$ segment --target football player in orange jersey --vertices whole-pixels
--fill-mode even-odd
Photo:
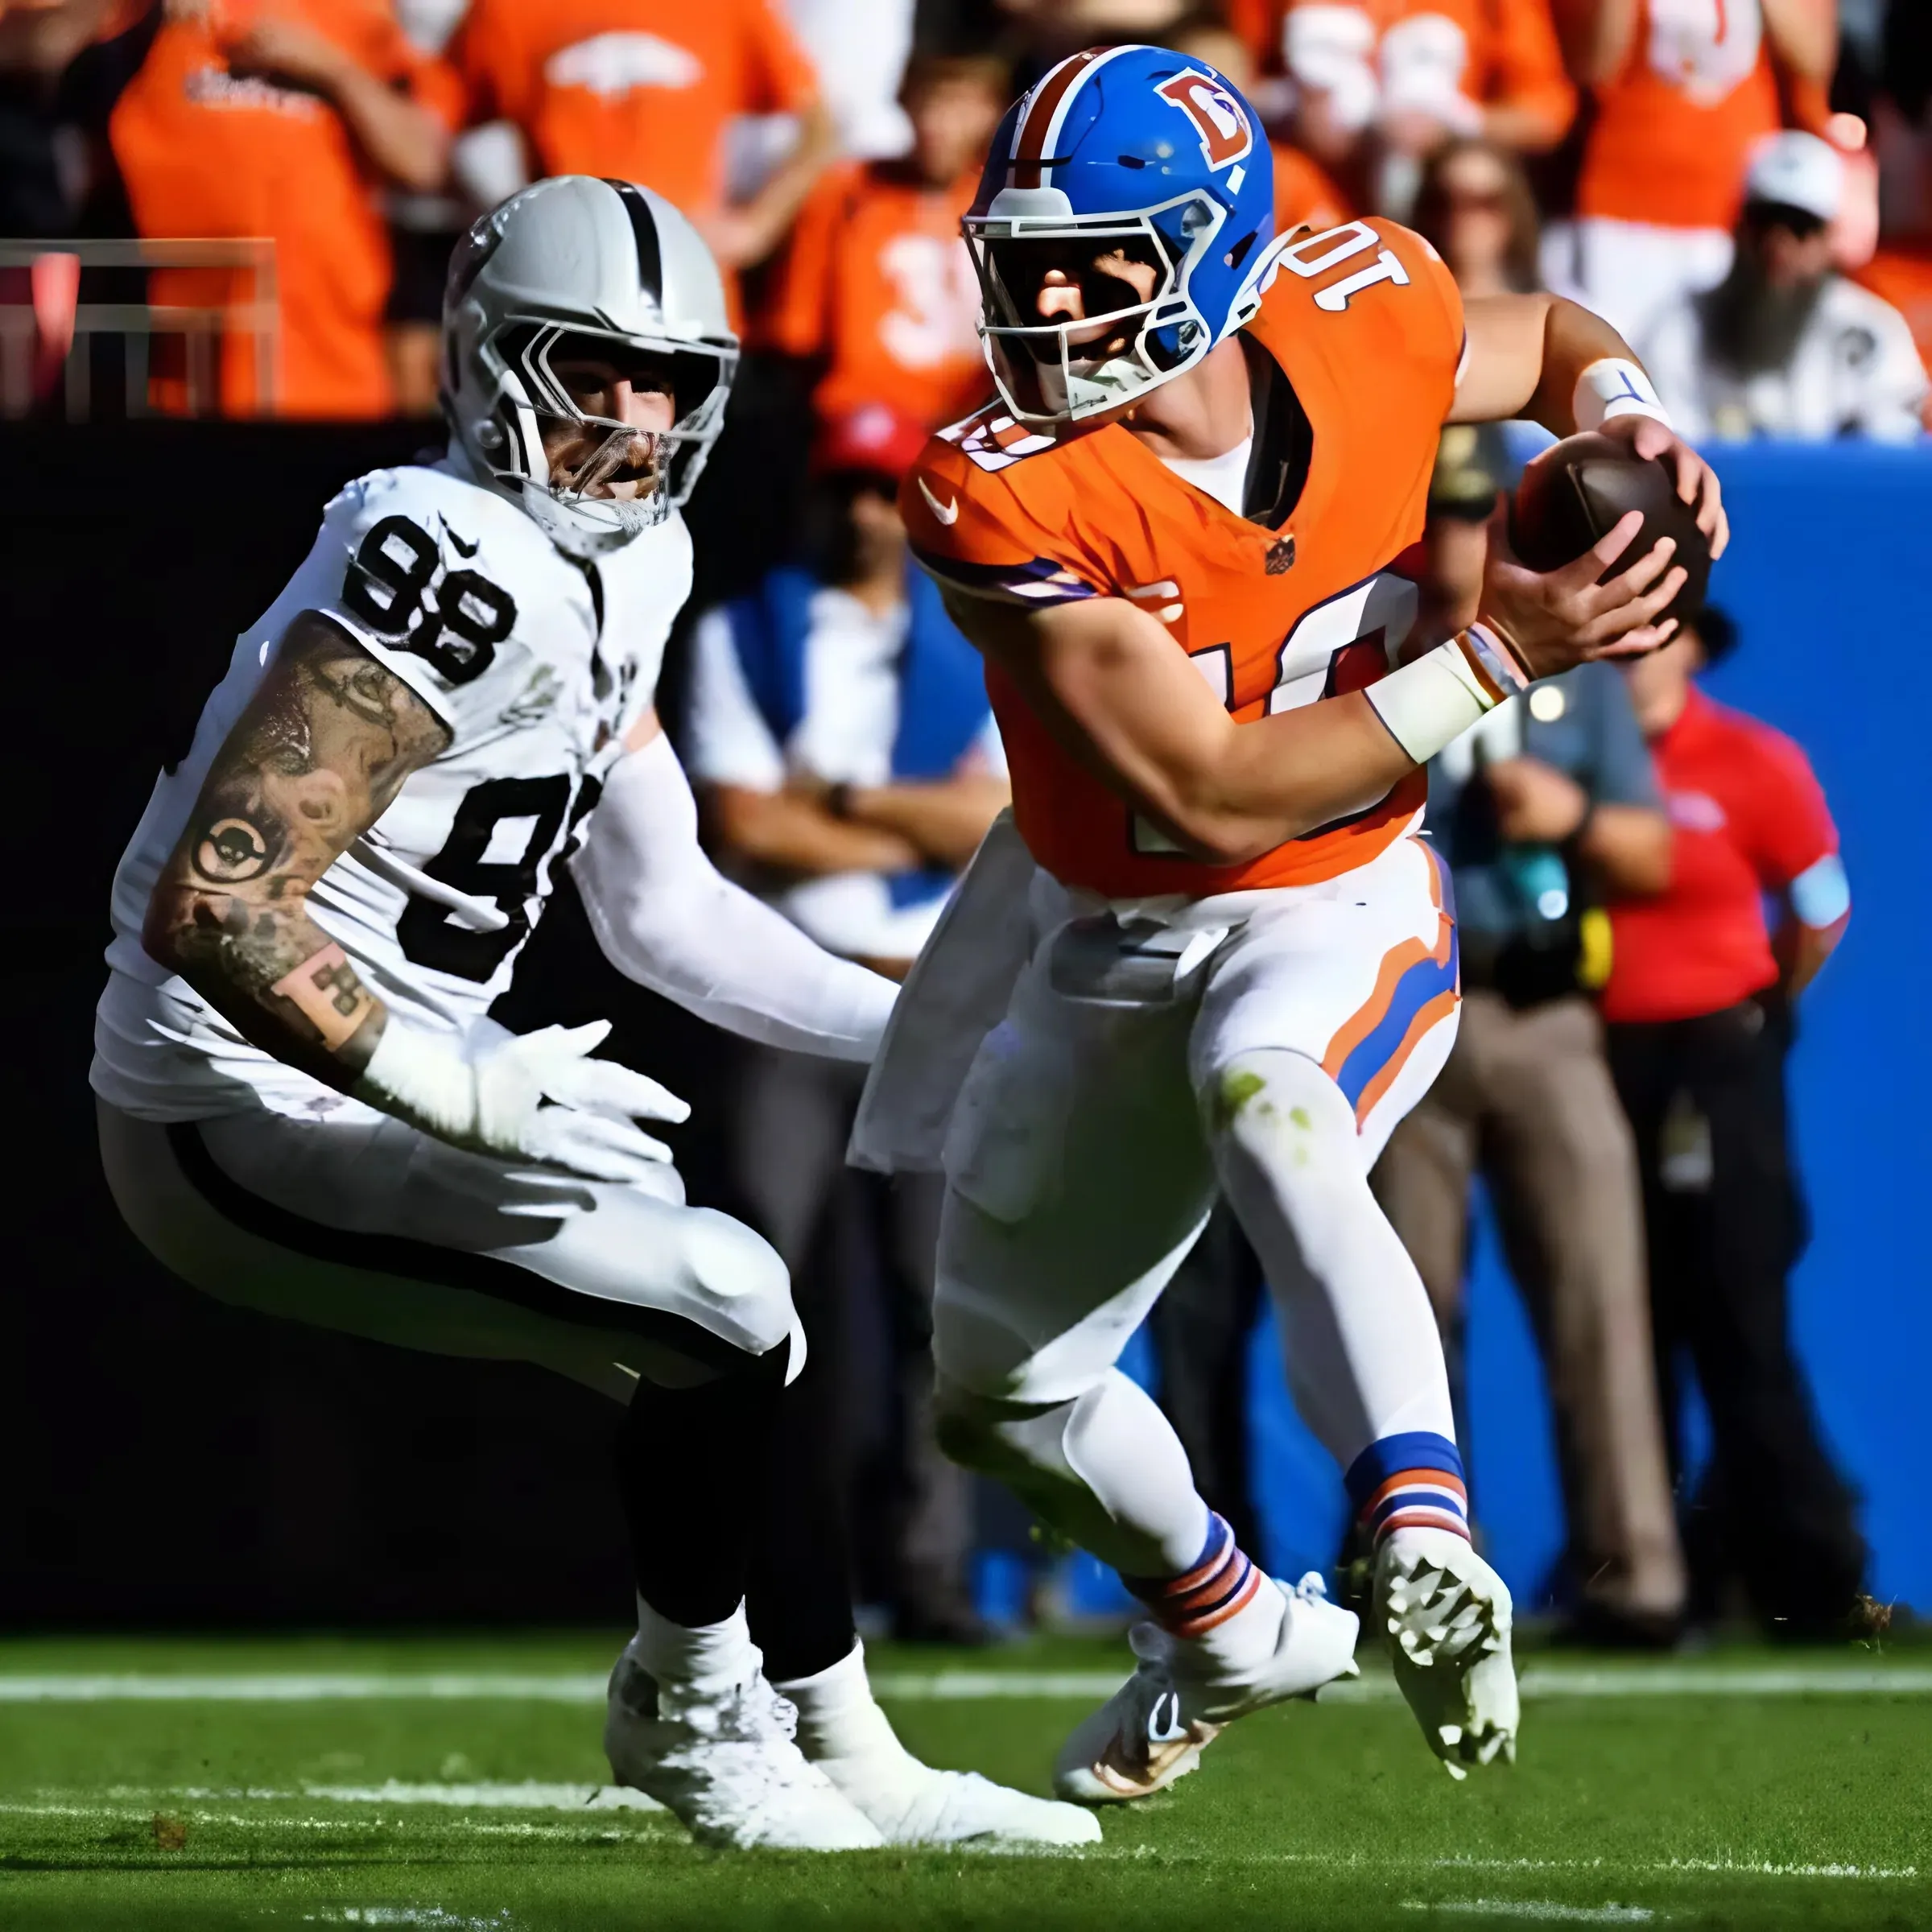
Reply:
[[[1351,1669],[1356,1625],[1309,1577],[1291,1589],[1263,1575],[1198,1496],[1172,1430],[1115,1362],[1224,1190],[1267,1268],[1301,1412],[1336,1457],[1375,1546],[1374,1613],[1430,1745],[1455,1773],[1513,1752],[1517,1714],[1507,1588],[1472,1549],[1440,1347],[1421,1280],[1369,1192],[1367,1174],[1392,1125],[1427,1087],[1449,1048],[1459,997],[1453,906],[1420,825],[1427,758],[1533,677],[1656,646],[1684,575],[1662,542],[1605,584],[1641,525],[1633,514],[1572,566],[1541,576],[1519,564],[1496,528],[1479,623],[1404,663],[1417,590],[1390,567],[1418,535],[1441,424],[1528,415],[1561,433],[1591,427],[1666,460],[1716,548],[1725,534],[1715,477],[1674,436],[1623,341],[1587,311],[1540,295],[1462,303],[1448,272],[1418,237],[1381,221],[1274,237],[1267,145],[1249,104],[1212,68],[1157,48],[1129,47],[1077,55],[1051,70],[1003,122],[965,232],[982,278],[986,341],[1001,400],[929,443],[902,497],[913,543],[983,656],[1012,766],[1015,830],[995,830],[903,994],[854,1140],[857,1159],[915,1165],[941,1140],[947,1186],[935,1319],[943,1443],[959,1460],[1001,1475],[1041,1516],[1116,1567],[1147,1607],[1133,1678],[1067,1740],[1058,1789],[1092,1802],[1137,1798],[1173,1781],[1228,1720]]]

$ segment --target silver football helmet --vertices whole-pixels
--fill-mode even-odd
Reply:
[[[535,182],[477,221],[452,254],[444,302],[443,411],[477,475],[523,506],[563,550],[586,559],[620,547],[687,501],[720,431],[739,353],[719,272],[705,245],[686,217],[661,195],[630,183],[571,175]],[[670,430],[647,433],[649,489],[624,499],[601,489],[625,464],[635,467],[640,432],[613,419],[588,415],[573,401],[552,363],[588,355],[672,365],[676,418]],[[556,479],[542,437],[547,417],[608,431],[595,452]]]

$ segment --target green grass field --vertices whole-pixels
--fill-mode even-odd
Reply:
[[[697,1852],[664,1815],[598,1796],[601,1681],[618,1639],[577,1636],[363,1641],[0,1642],[0,1926],[8,1932],[357,1926],[570,1932],[694,1926],[1140,1926],[1401,1927],[1583,1924],[1864,1929],[1932,1926],[1932,1652],[1738,1653],[1662,1666],[1552,1657],[1525,1659],[1525,1719],[1518,1766],[1455,1785],[1428,1756],[1387,1678],[1372,1674],[1346,1699],[1261,1714],[1233,1728],[1175,1792],[1106,1817],[1104,1847],[1055,1857],[873,1853],[817,1860]],[[873,1664],[906,1741],[936,1762],[972,1767],[1038,1790],[1059,1736],[1121,1670],[1122,1646],[1057,1639],[967,1658],[877,1650]]]

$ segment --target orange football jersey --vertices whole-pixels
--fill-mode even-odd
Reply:
[[[1292,239],[1279,247],[1271,286],[1244,336],[1285,382],[1263,382],[1250,498],[1296,470],[1290,461],[1263,486],[1258,474],[1284,446],[1304,452],[1300,488],[1275,486],[1277,521],[1244,518],[1178,476],[1120,424],[1050,438],[992,406],[933,438],[902,487],[902,506],[919,559],[943,587],[1036,608],[1098,596],[1125,598],[1155,616],[1237,720],[1245,721],[1372,684],[1389,669],[1416,611],[1416,588],[1389,567],[1419,535],[1439,428],[1452,401],[1463,336],[1460,297],[1447,270],[1423,240],[1392,223],[1373,220]],[[988,665],[988,686],[1009,754],[1018,825],[1037,861],[1064,883],[1121,898],[1301,885],[1334,877],[1373,859],[1409,827],[1426,795],[1424,774],[1415,772],[1371,808],[1236,866],[1211,865],[1182,853],[1058,744],[996,665]],[[1273,423],[1299,417],[1300,427],[1282,439]]]

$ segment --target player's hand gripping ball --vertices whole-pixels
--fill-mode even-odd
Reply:
[[[1510,543],[1521,561],[1535,571],[1550,572],[1577,559],[1633,510],[1643,514],[1643,527],[1599,580],[1607,583],[1645,556],[1666,536],[1676,541],[1672,562],[1686,572],[1683,586],[1656,621],[1692,618],[1704,602],[1714,546],[1699,518],[1704,501],[1686,502],[1679,493],[1679,477],[1666,456],[1640,456],[1629,440],[1599,432],[1572,436],[1545,451],[1525,468],[1515,494],[1510,523]]]

